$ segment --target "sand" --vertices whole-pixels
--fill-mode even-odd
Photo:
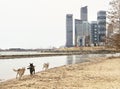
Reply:
[[[120,89],[120,58],[100,58],[98,59],[93,59],[91,60],[92,62],[81,63],[77,64],[67,65],[50,69],[49,69],[45,71],[39,72],[32,76],[26,75],[23,76],[21,80],[15,79],[13,79],[0,83],[0,89]]]

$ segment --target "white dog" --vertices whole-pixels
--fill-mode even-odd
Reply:
[[[43,65],[43,69],[47,70],[49,66],[49,63],[44,63]]]
[[[13,71],[17,72],[16,78],[16,80],[18,75],[19,75],[19,79],[21,79],[21,78],[24,74],[25,70],[24,66],[23,68],[20,68],[16,70],[17,69],[13,69]]]

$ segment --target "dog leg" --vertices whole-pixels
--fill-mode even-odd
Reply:
[[[21,79],[22,75],[19,75],[19,81]]]
[[[16,74],[16,78],[17,80],[18,73]]]

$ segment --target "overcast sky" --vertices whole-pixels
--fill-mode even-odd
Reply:
[[[73,14],[73,18],[76,19],[80,19],[80,8],[87,5],[88,7],[88,17],[89,21],[96,21],[97,11],[102,10],[107,10],[108,8],[108,6],[109,0],[0,0],[0,48],[4,49],[9,48],[44,48],[55,47],[64,46],[66,42],[66,27],[65,29],[66,23],[66,14]]]

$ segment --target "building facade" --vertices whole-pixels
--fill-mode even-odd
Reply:
[[[73,45],[73,15],[71,14],[67,14],[66,17],[66,47],[72,47]]]
[[[106,11],[99,11],[97,14],[97,18],[98,26],[99,40],[99,45],[105,45],[106,33]]]
[[[77,47],[82,46],[86,46],[87,45],[89,41],[88,42],[89,38],[88,40],[89,34],[89,23],[87,21],[83,21],[78,19],[75,19],[75,46],[79,46]]]
[[[83,31],[82,20],[76,19],[75,20],[75,46],[82,46],[84,44],[83,39]]]
[[[81,20],[86,21],[88,21],[88,13],[87,6],[83,6],[85,7],[81,7],[81,12],[80,10],[81,14]]]
[[[99,44],[99,39],[98,30],[98,26],[97,21],[92,21],[90,27],[90,44],[96,46]]]

